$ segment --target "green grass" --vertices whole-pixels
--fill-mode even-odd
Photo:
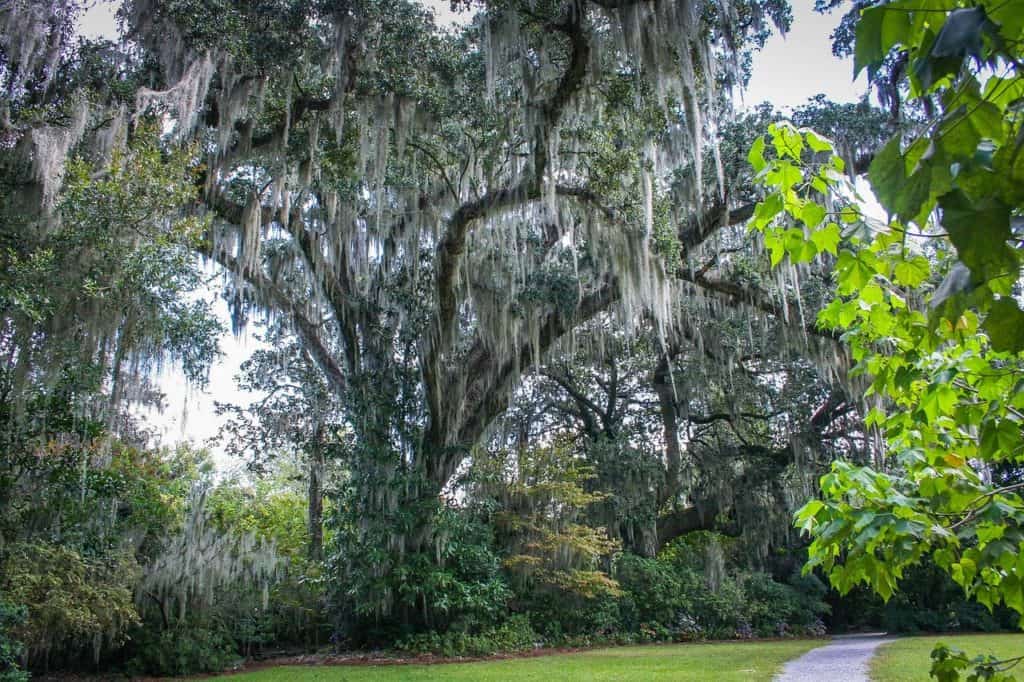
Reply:
[[[1006,658],[1024,655],[1024,634],[999,634],[997,635],[934,635],[904,638],[881,647],[872,661],[870,668],[871,679],[877,682],[923,682],[931,680],[928,674],[931,664],[930,653],[936,644],[940,642],[962,650],[971,658],[979,654],[993,654],[1000,658]],[[1021,676],[1024,672],[1015,668],[1013,672]]]
[[[482,662],[423,665],[292,667],[271,668],[230,676],[230,682],[332,682],[448,680],[477,682],[541,680],[545,682],[559,682],[565,680],[642,680],[694,680],[739,681],[770,680],[786,661],[824,643],[810,639],[768,642],[661,645],[622,647],[529,658]]]

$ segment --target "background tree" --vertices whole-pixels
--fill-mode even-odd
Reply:
[[[281,329],[269,330],[264,340],[271,348],[258,350],[242,364],[237,386],[243,390],[264,396],[246,407],[222,403],[217,404],[218,413],[232,415],[219,434],[227,453],[247,460],[247,469],[261,475],[271,472],[290,457],[297,458],[307,484],[307,516],[309,528],[308,558],[315,560],[323,559],[323,506],[328,462],[340,460],[340,450],[345,449],[344,434],[350,428],[343,423],[338,400],[303,347]]]

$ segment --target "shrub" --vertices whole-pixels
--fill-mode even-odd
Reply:
[[[151,630],[143,630],[137,635],[134,648],[135,654],[128,665],[129,671],[135,674],[169,675],[173,676],[222,671],[239,661],[236,644],[222,628],[201,626],[194,623],[183,622],[178,626],[158,632]]]
[[[395,646],[400,650],[415,654],[435,654],[449,657],[484,656],[496,653],[511,653],[533,649],[539,637],[530,625],[529,619],[524,615],[514,615],[497,627],[484,629],[475,634],[467,632],[452,630],[444,633],[430,632],[408,636],[398,641]]]
[[[692,610],[692,601],[684,590],[678,569],[662,561],[624,553],[616,565],[616,577],[624,593],[620,603],[621,622],[624,628],[631,631],[640,631],[644,625],[651,629],[657,625],[668,626],[676,622],[681,614]]]
[[[798,575],[791,578],[790,584],[778,583],[765,573],[750,573],[742,576],[742,588],[746,597],[747,615],[755,634],[759,637],[816,634],[821,630],[820,616],[828,611],[828,605],[822,601],[827,588],[813,576],[803,578]]]
[[[27,616],[25,608],[0,600],[0,682],[24,682],[29,678],[28,674],[19,668],[19,661],[22,656],[24,648],[20,641],[14,638],[11,630],[23,624]]]
[[[48,659],[51,651],[60,652],[62,659],[90,651],[98,661],[101,645],[118,646],[124,641],[128,628],[139,620],[134,606],[132,590],[138,575],[138,565],[132,557],[119,553],[107,559],[87,559],[71,548],[37,543],[18,543],[11,547],[2,565],[5,587],[10,598],[26,607],[27,617],[23,623],[12,628],[13,632],[26,646],[30,656]]]
[[[690,579],[684,584],[691,595],[693,602],[693,614],[703,629],[703,636],[710,639],[721,639],[737,637],[737,631],[749,627],[749,615],[747,611],[746,598],[739,582],[731,576],[722,576],[717,590],[710,589],[699,574],[692,574],[697,580]]]
[[[817,578],[793,576],[788,583],[776,582],[768,574],[755,572],[730,573],[724,570],[716,574],[714,588],[702,569],[704,548],[700,547],[691,552],[685,551],[689,545],[678,543],[672,551],[655,559],[626,554],[619,558],[615,575],[624,594],[619,601],[621,627],[640,641],[767,637],[824,633],[824,625],[820,617],[830,609],[823,600],[827,589]]]
[[[493,547],[492,529],[463,510],[429,501],[433,547],[423,545],[394,558],[382,549],[394,540],[393,532],[387,524],[370,524],[363,528],[363,520],[352,516],[357,505],[339,504],[335,511],[338,530],[328,556],[324,581],[332,587],[329,596],[331,617],[337,625],[335,643],[348,646],[389,645],[404,637],[429,630],[443,633],[451,630],[474,632],[497,626],[506,614],[511,591],[500,569],[500,560]]]
[[[536,592],[531,595],[529,601],[522,602],[530,616],[534,628],[543,635],[547,644],[571,646],[578,645],[568,641],[571,637],[604,638],[621,631],[619,592],[600,592],[587,596],[565,590]]]

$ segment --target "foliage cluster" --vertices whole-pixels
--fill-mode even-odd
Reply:
[[[821,481],[822,499],[809,502],[798,515],[797,524],[813,536],[808,567],[820,566],[843,593],[864,582],[888,600],[909,567],[927,559],[949,574],[968,596],[991,609],[1000,604],[1024,615],[1021,456],[1021,310],[1018,303],[1021,261],[1016,223],[1024,206],[1020,162],[1024,141],[1020,106],[1024,76],[1020,73],[1024,7],[1020,2],[896,2],[864,9],[856,26],[855,67],[877,73],[895,54],[904,63],[908,97],[924,102],[928,117],[916,131],[894,137],[875,156],[868,173],[872,189],[889,216],[886,222],[873,221],[849,203],[830,144],[810,132],[784,127],[771,128],[774,158],[766,158],[763,139],[751,151],[750,160],[771,191],[756,213],[755,228],[762,231],[774,264],[787,256],[792,263],[806,262],[821,254],[835,262],[836,298],[818,315],[818,324],[846,342],[873,406],[864,420],[877,439],[875,466],[865,467],[839,461]],[[952,680],[971,665],[978,679],[1003,679],[1001,667],[990,660],[972,660],[943,648],[935,650],[933,674]],[[838,205],[822,202],[822,195],[840,196]]]
[[[344,570],[343,592],[334,592],[332,608],[342,615],[343,646],[387,645],[394,642],[404,651],[460,656],[527,650],[535,646],[587,646],[596,644],[821,634],[827,606],[823,601],[824,587],[812,578],[781,584],[766,574],[744,570],[740,554],[724,555],[717,535],[685,536],[655,559],[621,551],[602,528],[588,525],[587,508],[601,504],[606,495],[586,488],[595,479],[591,468],[578,459],[566,442],[555,441],[552,445],[478,457],[463,483],[469,503],[461,506],[436,502],[431,521],[435,537],[444,539],[435,547],[437,557],[409,556],[390,573],[402,579],[394,583],[352,559],[353,543],[359,542],[360,552],[380,551],[359,532],[359,519],[352,517],[344,496],[337,503],[333,525],[337,528],[328,571]],[[379,613],[344,611],[345,605],[355,603],[352,592],[371,588],[392,593],[398,617],[381,618]]]
[[[210,532],[229,538],[224,547],[235,553],[246,544],[232,539],[252,534],[296,557],[295,566],[273,585],[273,608],[263,605],[270,595],[238,573],[213,602],[177,600],[148,586],[152,571],[169,569],[164,559],[167,547],[191,520],[196,488],[210,488],[211,466],[205,454],[184,448],[174,451],[153,450],[112,437],[103,424],[72,420],[74,432],[50,432],[41,446],[38,435],[24,430],[0,469],[2,523],[0,527],[0,589],[4,596],[2,639],[5,666],[28,664],[32,668],[96,665],[117,666],[139,673],[181,674],[217,670],[245,655],[253,655],[267,643],[303,645],[325,640],[317,563],[307,563],[301,546],[307,537],[304,499],[270,484],[255,492],[232,480],[212,487]],[[194,576],[182,574],[170,578],[182,585]]]
[[[73,549],[65,546],[22,542],[5,548],[3,566],[6,597],[15,603],[25,605],[30,616],[22,626],[15,628],[16,637],[26,644],[29,655],[48,660],[51,650],[72,658],[84,651],[90,651],[97,661],[102,650],[116,648],[123,644],[131,626],[138,621],[132,591],[138,575],[138,566],[133,556],[123,554],[91,559],[83,557]]]
[[[1016,630],[1019,618],[1012,610],[1002,605],[989,609],[965,595],[963,589],[945,572],[932,562],[925,560],[920,564],[908,567],[893,596],[885,602],[866,586],[857,586],[842,596],[833,590],[827,598],[833,609],[827,623],[832,631],[879,629],[892,633],[1001,632]]]
[[[432,631],[403,638],[397,641],[395,645],[398,650],[416,654],[437,654],[447,657],[473,657],[490,655],[498,652],[511,653],[531,650],[541,643],[542,639],[531,626],[529,617],[523,614],[516,614],[503,619],[500,625],[485,628],[474,634],[459,630],[450,630],[446,632]]]
[[[781,0],[737,0],[647,22],[672,3],[628,3],[605,15],[606,3],[495,3],[466,31],[442,34],[419,4],[388,2],[135,2],[122,13],[138,55],[84,48],[49,98],[47,66],[34,67],[36,86],[3,72],[21,101],[1,120],[8,139],[71,139],[69,122],[101,112],[67,91],[83,84],[121,118],[83,122],[98,130],[131,120],[132,137],[93,158],[73,144],[42,179],[5,165],[0,182],[28,189],[2,195],[0,334],[5,462],[0,470],[3,589],[28,610],[10,629],[36,660],[56,648],[67,661],[116,648],[130,670],[180,674],[218,669],[271,644],[315,647],[331,631],[337,646],[398,643],[404,650],[469,655],[549,644],[820,634],[824,589],[811,578],[778,581],[723,553],[720,537],[702,535],[662,548],[691,529],[738,526],[766,553],[804,478],[837,453],[847,456],[823,482],[826,498],[804,507],[800,525],[816,535],[810,557],[842,590],[866,581],[887,596],[926,551],[976,597],[1023,611],[1019,476],[1011,465],[994,484],[971,460],[1019,460],[1021,313],[1014,298],[1019,261],[1012,220],[1020,215],[1020,1],[898,0],[863,13],[854,56],[874,73],[902,52],[914,97],[929,98],[938,114],[875,154],[870,177],[893,221],[878,226],[848,203],[825,201],[889,125],[864,103],[836,108],[814,101],[795,116],[837,134],[837,148],[815,133],[777,123],[748,158],[772,191],[753,213],[771,264],[789,268],[775,285],[742,235],[721,229],[744,214],[726,201],[753,197],[733,144],[701,158],[720,112],[709,69],[719,50],[740,53],[720,85],[745,74],[745,49],[765,39],[764,16],[784,25],[788,10]],[[201,383],[219,328],[205,303],[184,303],[201,285],[197,251],[234,273],[226,287],[239,325],[254,308],[270,309],[299,341],[253,358],[243,383],[268,394],[255,410],[233,410],[232,431],[257,470],[293,454],[308,485],[212,483],[198,461],[162,455],[111,437],[112,412],[88,407],[146,395],[145,371],[171,356]],[[838,389],[799,380],[812,374],[808,335],[845,339],[873,401],[866,434],[847,428],[859,409]],[[536,388],[537,398],[516,437],[488,436],[522,384]],[[603,351],[544,364],[562,339],[590,325]],[[892,452],[899,466],[881,471],[859,465],[872,435]],[[64,180],[54,219],[35,219],[23,206]],[[650,342],[637,352],[618,347],[618,327],[642,326]],[[322,529],[326,459],[342,468]],[[758,343],[752,321],[726,307],[766,314]],[[929,316],[916,299],[926,286],[936,287]],[[825,297],[820,329],[802,322]],[[929,233],[926,218],[937,209],[946,234]],[[174,123],[163,140],[147,123]],[[688,83],[661,82],[682,66]],[[531,363],[547,376],[522,380]],[[741,125],[775,116],[764,108]],[[791,343],[798,316],[804,344]]]
[[[222,671],[241,660],[238,644],[227,627],[210,627],[191,619],[168,629],[146,628],[139,631],[132,647],[133,654],[127,664],[127,670],[136,674],[185,675]]]
[[[774,261],[806,262],[820,255],[835,258],[838,296],[818,314],[819,325],[842,334],[856,362],[854,373],[867,377],[867,396],[877,401],[865,420],[883,444],[877,469],[839,461],[821,481],[822,498],[805,504],[797,518],[798,526],[814,535],[807,567],[821,566],[835,586],[844,594],[861,582],[869,585],[888,601],[907,569],[927,558],[951,576],[970,597],[991,608],[1001,603],[1021,613],[1016,577],[1018,483],[1011,467],[1008,481],[994,477],[990,466],[1015,461],[1019,435],[1016,419],[1018,354],[992,340],[993,313],[985,308],[986,284],[971,285],[976,299],[970,309],[958,307],[949,315],[950,280],[959,277],[953,258],[923,218],[919,234],[896,220],[879,226],[850,205],[823,206],[815,197],[828,193],[842,197],[841,160],[829,154],[831,145],[811,132],[778,125],[770,129],[776,158],[766,162],[763,143],[753,147],[750,160],[776,190],[758,208],[753,227],[762,230]],[[933,287],[931,312],[920,310],[920,290]],[[823,153],[827,161],[807,161],[809,153]],[[880,155],[871,167],[884,167],[891,161]],[[943,211],[943,225],[948,231],[954,217]]]
[[[814,534],[810,564],[823,566],[841,590],[863,580],[888,598],[906,566],[916,563],[930,547],[933,560],[984,605],[1001,603],[1024,613],[1018,570],[1020,484],[1014,471],[1000,481],[997,466],[1016,463],[1020,456],[1019,308],[1012,294],[1019,277],[1018,255],[1011,229],[1011,217],[1022,208],[1015,162],[1021,150],[1018,57],[1022,7],[1016,2],[982,3],[969,8],[942,2],[901,6],[897,3],[866,10],[858,27],[857,68],[878,63],[892,49],[905,49],[911,62],[910,95],[939,97],[943,105],[929,125],[905,143],[898,135],[873,159],[871,184],[892,219],[886,224],[873,223],[851,205],[830,211],[811,194],[835,191],[842,164],[834,157],[824,165],[806,164],[806,151],[829,153],[832,147],[812,133],[779,126],[771,130],[777,159],[765,161],[763,139],[751,152],[751,161],[773,191],[758,209],[755,227],[762,230],[776,262],[785,254],[795,262],[807,261],[821,251],[836,259],[837,297],[819,314],[819,324],[842,335],[878,403],[865,422],[885,437],[885,470],[855,467],[840,461],[822,481],[824,500],[811,502],[800,512],[799,523]],[[929,291],[930,312],[920,309],[922,293]],[[937,210],[943,232],[936,231],[929,217]]]
[[[479,656],[497,652],[525,651],[538,646],[580,646],[762,637],[819,636],[825,633],[822,619],[828,608],[823,600],[825,589],[821,582],[795,577],[788,583],[779,583],[764,573],[730,570],[713,590],[702,571],[676,560],[647,558],[627,553],[617,559],[613,573],[617,587],[615,595],[605,593],[587,598],[565,595],[550,595],[543,609],[534,601],[531,609],[504,615],[493,625],[470,630],[455,627],[447,631],[434,630],[398,639],[397,647],[405,651],[453,656]]]
[[[2,598],[0,602],[0,682],[25,682],[29,676],[27,672],[21,669],[20,664],[23,658],[23,652],[24,646],[15,633],[16,628],[22,625],[25,621],[27,613],[24,606],[17,606]]]

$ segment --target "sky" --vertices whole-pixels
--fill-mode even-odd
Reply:
[[[761,52],[755,55],[750,86],[739,97],[741,107],[751,107],[766,100],[783,109],[799,106],[818,93],[840,102],[857,100],[868,90],[863,78],[853,83],[851,62],[837,59],[832,55],[829,36],[840,15],[820,15],[812,11],[813,0],[792,0],[794,18],[788,35],[773,35]],[[211,369],[209,385],[205,390],[188,386],[180,372],[170,366],[157,381],[167,398],[167,406],[161,413],[150,410],[139,413],[166,446],[185,439],[202,446],[216,435],[223,421],[215,414],[214,401],[248,404],[257,396],[237,390],[234,379],[241,365],[259,345],[251,329],[238,338],[226,331],[219,340],[223,354]],[[99,0],[82,18],[80,34],[86,37],[113,37],[116,33],[114,15],[119,4],[118,0]],[[439,24],[443,26],[468,20],[468,14],[452,14],[448,0],[424,0],[424,4],[434,9]],[[221,471],[233,470],[240,464],[229,459],[216,444],[210,448]],[[230,328],[227,304],[212,291],[209,298],[226,326]]]
[[[812,96],[822,93],[832,100],[841,102],[858,100],[868,89],[863,73],[856,83],[852,78],[853,68],[852,61],[838,59],[832,55],[830,34],[838,22],[841,14],[819,14],[812,11],[813,0],[792,0],[793,20],[790,31],[784,37],[776,34],[769,39],[762,51],[755,55],[750,83],[742,98],[744,104],[750,106],[766,101],[772,102],[777,108],[790,108],[803,104]]]

